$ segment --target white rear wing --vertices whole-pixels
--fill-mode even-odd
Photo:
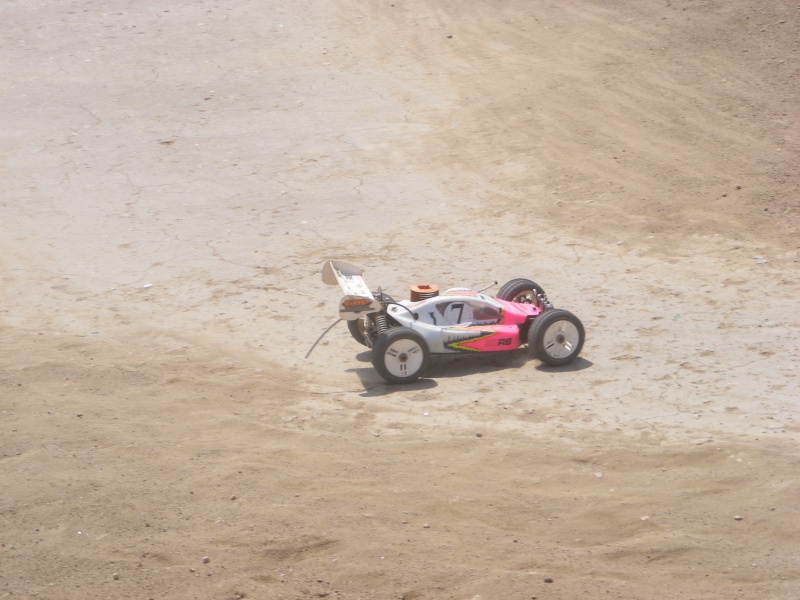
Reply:
[[[325,284],[330,285],[339,285],[343,292],[347,295],[364,297],[370,299],[374,299],[373,295],[366,284],[362,276],[363,270],[360,268],[345,262],[336,260],[329,260],[325,262],[322,271],[322,279]]]
[[[375,299],[362,277],[363,270],[355,266],[342,261],[334,260],[327,260],[324,265],[322,271],[322,281],[328,285],[339,285],[345,295],[339,302],[339,314],[341,319],[348,320],[355,320],[367,314],[381,311],[383,307],[379,301]]]

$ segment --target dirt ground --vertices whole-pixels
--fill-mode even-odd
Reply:
[[[264,598],[539,600],[586,598],[771,599],[800,597],[800,423],[798,419],[800,178],[800,12],[796,0],[632,0],[378,1],[333,0],[193,2],[43,0],[3,2],[0,94],[0,597],[53,599]],[[524,353],[437,360],[426,378],[410,386],[386,386],[341,323],[304,359],[312,343],[335,318],[339,291],[322,284],[319,272],[328,257],[364,266],[366,281],[400,299],[412,283],[480,287],[522,276],[541,283],[556,306],[576,312],[588,330],[583,355],[567,369],[544,368]]]

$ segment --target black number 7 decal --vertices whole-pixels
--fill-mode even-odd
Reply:
[[[464,303],[455,303],[451,304],[451,306],[454,310],[456,309],[460,310],[457,318],[456,323],[460,323],[463,313],[464,307]]]

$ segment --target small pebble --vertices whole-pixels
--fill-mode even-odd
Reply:
[[[739,515],[737,515],[733,518],[738,521],[743,520],[743,517]]]
[[[202,559],[202,563],[207,564],[210,562],[210,558],[208,556],[204,556]]]
[[[112,576],[113,580],[119,580],[119,575],[118,573],[114,573]]]
[[[230,498],[231,501],[235,501],[237,498],[237,496],[236,495],[232,495]]]
[[[545,578],[544,581],[546,583],[553,583],[554,580],[551,578]]]

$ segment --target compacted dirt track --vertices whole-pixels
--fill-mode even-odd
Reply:
[[[798,598],[800,563],[797,280],[800,15],[795,1],[633,1],[382,2],[326,1],[173,4],[115,1],[10,3],[3,6],[0,160],[0,598],[337,598],[348,599]],[[364,266],[366,281],[400,299],[414,283],[480,287],[522,276],[539,282],[556,305],[578,314],[588,330],[583,355],[567,369],[546,369],[523,353],[436,361],[427,378],[407,387],[385,385],[341,324],[305,359],[312,342],[335,318],[339,291],[323,285],[318,271],[329,257]]]

